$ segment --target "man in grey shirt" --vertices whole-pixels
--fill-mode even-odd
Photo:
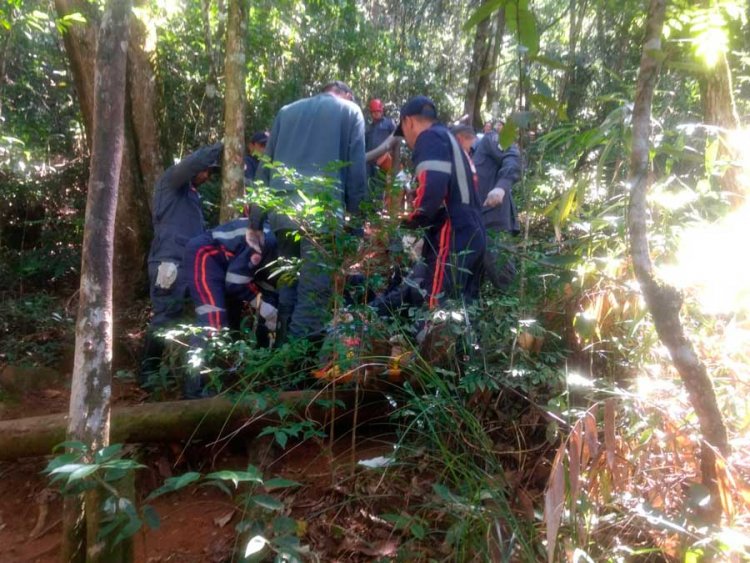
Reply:
[[[365,160],[365,136],[364,119],[360,108],[352,102],[352,92],[344,82],[334,81],[325,86],[320,94],[284,106],[276,116],[265,153],[273,161],[278,161],[305,177],[326,176],[333,179],[340,202],[342,219],[345,211],[351,216],[358,216],[360,204],[367,195],[367,180]],[[266,217],[277,239],[279,256],[283,258],[300,258],[300,269],[296,283],[288,285],[281,283],[279,289],[278,328],[277,342],[283,342],[286,336],[297,338],[321,338],[330,313],[330,302],[332,295],[332,274],[320,265],[312,243],[309,239],[294,240],[299,227],[292,218],[272,210],[265,212],[255,205],[251,209],[248,244],[261,249],[263,242],[262,225]],[[271,189],[284,193],[288,203],[299,203],[296,187],[290,184],[282,177],[263,166],[260,176]],[[346,164],[333,170],[331,164],[339,161]]]

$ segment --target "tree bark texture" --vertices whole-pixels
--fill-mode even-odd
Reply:
[[[744,190],[740,178],[740,170],[734,163],[738,158],[738,147],[733,146],[731,138],[727,133],[738,128],[740,124],[733,93],[731,73],[725,53],[721,53],[718,61],[714,67],[706,71],[700,83],[701,97],[705,124],[719,127],[720,148],[718,152],[718,158],[730,163],[719,180],[722,189],[732,195],[732,202],[735,207],[745,202]]]
[[[93,452],[108,444],[111,385],[112,337],[112,271],[118,184],[123,153],[127,54],[130,6],[129,0],[111,0],[104,13],[98,35],[94,82],[92,147],[83,243],[79,305],[76,327],[76,340],[67,439],[82,442]],[[86,521],[94,515],[85,514],[82,497],[69,499],[65,504],[63,518],[64,533],[63,558],[68,561],[94,560],[95,537],[86,537]]]
[[[487,69],[492,48],[491,39],[491,19],[489,16],[477,24],[474,39],[471,61],[469,66],[466,97],[464,107],[464,114],[469,115],[472,124],[475,129],[481,129],[483,124],[481,109],[482,103],[480,88],[480,78]]]
[[[715,518],[718,504],[714,448],[724,454],[729,452],[727,435],[711,381],[704,366],[685,335],[679,316],[682,298],[676,289],[657,280],[654,274],[648,248],[646,195],[649,185],[649,161],[651,105],[659,71],[659,62],[655,54],[661,50],[661,36],[664,19],[666,0],[651,0],[648,16],[646,33],[636,88],[636,94],[633,112],[633,126],[630,176],[631,196],[629,206],[629,227],[633,267],[660,340],[667,348],[685,386],[698,419],[703,439],[701,458],[702,480],[712,493],[712,514]]]
[[[503,38],[505,30],[505,8],[501,7],[497,12],[493,37],[493,45],[491,59],[490,71],[488,77],[488,83],[486,91],[486,100],[487,108],[494,112],[493,107],[500,97],[499,92],[499,88],[497,66],[502,50]]]
[[[244,130],[245,110],[245,80],[246,76],[245,59],[245,41],[247,33],[247,0],[230,0],[227,34],[227,43],[225,65],[225,82],[226,86],[224,118],[225,129],[224,150],[222,164],[222,183],[220,221],[223,223],[237,217],[238,213],[232,204],[236,199],[243,196],[245,191],[244,174],[245,134]]]
[[[116,280],[114,300],[117,305],[130,303],[145,284],[145,260],[151,236],[150,207],[150,195],[157,179],[163,170],[163,163],[156,123],[156,93],[152,58],[144,48],[147,38],[147,32],[143,23],[133,15],[131,19],[133,41],[128,52],[128,95],[126,99],[125,135],[117,213],[114,260],[114,275]],[[96,28],[98,24],[98,14],[92,4],[83,0],[54,0],[59,17],[79,11],[87,20],[87,24],[72,24],[62,36],[70,63],[89,146],[91,148],[93,129],[94,59],[96,52]],[[138,6],[146,4],[144,0],[138,0]]]
[[[246,432],[259,431],[274,420],[265,414],[252,402],[234,401],[221,397],[207,399],[143,404],[112,409],[110,443],[162,443],[198,439],[217,440],[239,431]],[[323,425],[330,424],[333,411],[316,405],[316,401],[336,399],[344,403],[345,407],[336,408],[334,424],[351,425],[354,415],[353,408],[356,402],[360,408],[356,419],[361,423],[385,419],[388,415],[384,408],[385,396],[379,392],[361,391],[357,402],[353,390],[338,390],[335,395],[329,392],[309,391],[296,391],[282,392],[263,410],[268,411],[271,406],[283,403],[300,416]],[[0,460],[7,461],[30,457],[49,455],[54,447],[65,439],[67,415],[54,414],[42,416],[0,421]]]

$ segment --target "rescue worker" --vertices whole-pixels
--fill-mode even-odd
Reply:
[[[181,317],[185,300],[188,296],[188,289],[183,276],[179,276],[186,243],[192,238],[205,231],[199,188],[210,178],[211,174],[220,170],[220,161],[223,150],[223,143],[202,147],[165,171],[156,184],[153,201],[152,216],[154,235],[148,258],[148,267],[152,315],[146,334],[140,373],[141,384],[147,383],[149,376],[159,371],[165,341],[154,333],[173,323]]]
[[[275,332],[277,316],[277,297],[269,266],[277,258],[275,241],[270,233],[266,238],[262,254],[250,247],[246,240],[249,218],[239,218],[219,226],[190,240],[185,249],[183,274],[195,306],[197,325],[218,331],[226,328],[241,329],[243,304],[249,303],[260,318],[256,330],[257,343],[259,347],[270,347],[270,334]],[[193,399],[199,395],[202,385],[199,375],[194,369],[187,378],[185,395]],[[190,341],[193,348],[202,348],[205,341],[205,335],[200,335]]]
[[[244,159],[245,166],[244,175],[246,183],[253,182],[256,178],[260,163],[259,156],[264,153],[268,141],[269,135],[267,131],[259,131],[254,133],[247,145],[247,153]]]
[[[399,124],[394,135],[402,136],[413,153],[412,159],[418,184],[412,211],[402,223],[407,228],[426,228],[421,252],[422,264],[417,264],[402,287],[383,296],[371,303],[382,317],[393,313],[406,306],[422,305],[425,301],[431,310],[452,297],[469,302],[476,298],[486,241],[477,193],[476,182],[469,159],[447,128],[437,122],[437,111],[431,99],[425,96],[415,96],[401,108]]]
[[[365,147],[368,152],[380,146],[395,130],[396,126],[392,119],[384,116],[384,107],[381,99],[372,99],[368,105],[371,121],[367,126],[365,137]],[[389,168],[390,164],[389,160],[390,156],[386,153],[378,158],[376,162],[368,162],[368,177],[371,178],[376,174],[378,167]]]
[[[326,85],[320,94],[284,106],[275,118],[266,152],[267,156],[293,169],[302,176],[328,176],[335,180],[343,217],[344,208],[351,217],[358,217],[360,204],[366,198],[367,186],[365,159],[364,118],[358,106],[352,102],[353,94],[344,82],[335,81]],[[292,218],[272,210],[267,213],[270,229],[276,237],[280,258],[300,258],[300,270],[295,284],[279,284],[279,325],[276,342],[282,342],[286,336],[318,340],[324,336],[323,330],[330,315],[330,302],[332,295],[332,274],[319,264],[312,242],[304,237],[296,237],[299,226]],[[261,177],[272,189],[285,193],[290,203],[299,203],[295,187],[265,167],[261,171]],[[264,238],[261,229],[265,215],[258,206],[252,205],[250,240],[256,249],[262,248]],[[332,171],[329,164],[337,161],[344,162],[345,166]]]
[[[503,120],[498,120],[494,129],[485,135],[478,143],[473,156],[478,175],[480,200],[482,204],[482,218],[488,233],[510,233],[514,236],[521,232],[516,209],[512,194],[512,186],[521,178],[521,162],[520,151],[515,143],[504,151],[499,145],[499,135],[504,125]],[[504,291],[509,287],[515,277],[516,269],[512,258],[507,258],[502,266],[497,266],[498,258],[496,253],[491,250],[485,254],[484,269],[485,274],[494,287]]]
[[[477,136],[472,127],[468,125],[459,125],[451,128],[451,132],[467,155],[471,156],[474,150],[474,146],[477,140]]]

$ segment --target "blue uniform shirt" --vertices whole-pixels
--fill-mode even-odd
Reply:
[[[494,208],[483,208],[482,212],[485,226],[489,228],[496,228],[516,234],[520,233],[520,226],[514,201],[512,195],[512,186],[521,178],[521,161],[518,146],[514,144],[506,150],[502,150],[499,146],[498,132],[493,131],[483,136],[477,145],[473,155],[473,160],[477,170],[479,185],[479,195],[480,203],[484,202],[489,192],[496,187],[502,188],[506,193],[502,204]]]
[[[190,239],[204,232],[204,221],[200,198],[197,189],[190,183],[195,176],[217,162],[223,150],[223,144],[219,143],[199,149],[168,169],[157,181],[153,200],[152,215],[154,234],[148,260],[150,264],[168,261],[180,264],[182,260],[185,246]]]

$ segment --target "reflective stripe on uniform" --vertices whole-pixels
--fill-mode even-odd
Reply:
[[[238,284],[248,284],[252,282],[252,278],[248,276],[244,276],[236,273],[228,272],[226,275],[225,281],[228,283]]]
[[[200,306],[195,309],[198,315],[203,315],[212,313],[221,312],[225,311],[225,309],[209,304],[205,304]]]
[[[466,171],[463,161],[462,154],[463,152],[452,134],[448,135],[452,147],[453,159],[456,165],[456,174],[461,197],[461,202],[466,205],[470,205],[470,196]]]
[[[228,240],[239,236],[244,237],[247,230],[245,226],[231,231],[213,231],[212,235],[215,240]]]
[[[449,162],[438,160],[426,160],[421,162],[416,166],[415,173],[418,174],[423,171],[432,171],[445,173],[450,175],[452,168],[452,164]]]

